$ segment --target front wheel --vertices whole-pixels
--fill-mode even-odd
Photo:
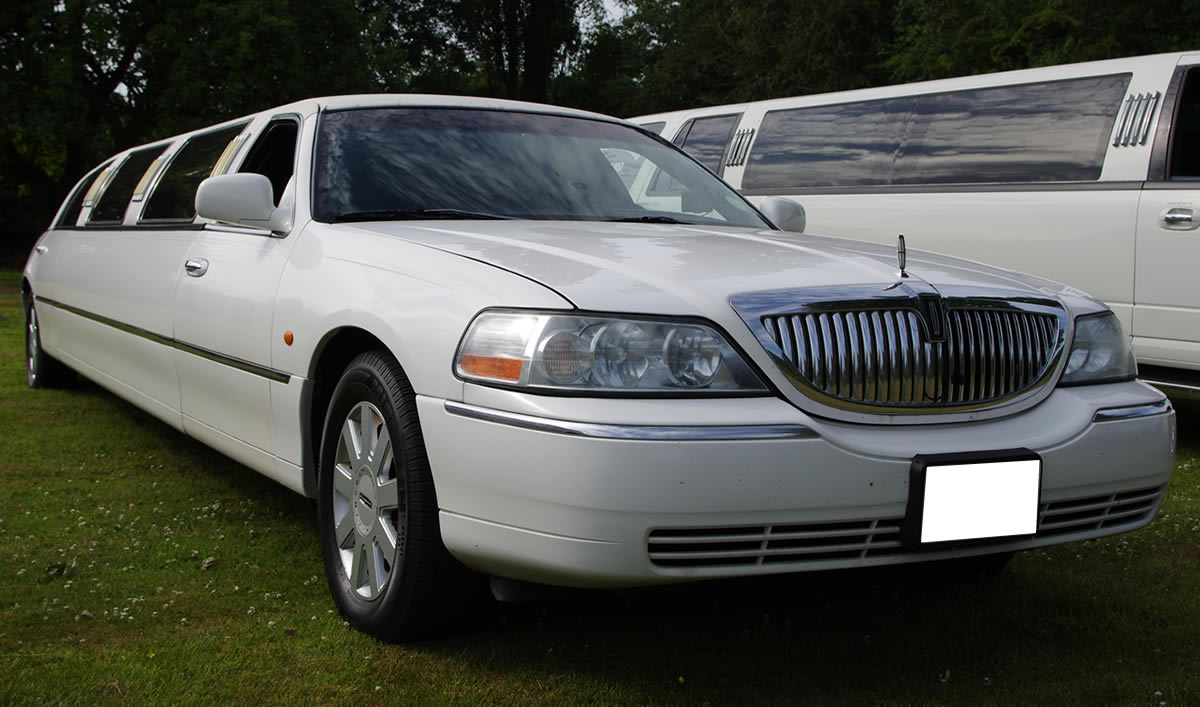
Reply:
[[[438,507],[432,477],[419,426],[412,387],[396,361],[386,352],[368,352],[357,357],[347,367],[333,393],[324,426],[319,467],[319,525],[326,577],[337,606],[353,626],[384,640],[404,640],[438,631],[448,620],[450,602],[471,579],[442,545],[437,517]]]

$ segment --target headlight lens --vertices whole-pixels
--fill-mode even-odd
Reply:
[[[456,374],[468,380],[540,389],[620,392],[717,393],[767,392],[765,385],[730,344],[713,328],[700,323],[531,312],[490,311],[480,314],[469,327],[455,359]]]
[[[1088,384],[1131,379],[1136,376],[1136,364],[1129,342],[1123,331],[1119,321],[1111,311],[1100,314],[1076,318],[1074,338],[1066,366],[1060,380],[1061,385]]]

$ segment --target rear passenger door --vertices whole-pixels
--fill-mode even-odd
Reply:
[[[274,299],[281,273],[296,238],[235,226],[207,224],[185,256],[189,268],[181,279],[175,300],[175,333],[181,344],[177,357],[185,430],[192,435],[250,466],[270,474],[274,446],[271,385],[286,385],[289,377],[271,369],[271,342],[283,333],[273,331]],[[301,120],[294,115],[275,116],[254,134],[239,171],[263,174],[271,180],[277,206],[283,198],[294,173],[297,141]]]
[[[1149,179],[1142,193],[1138,212],[1133,332],[1136,353],[1141,364],[1192,367],[1200,360],[1200,288],[1196,280],[1196,264],[1200,262],[1200,54],[1183,57],[1167,92],[1152,156]]]
[[[39,293],[39,313],[54,337],[52,348],[67,362],[101,384],[179,428],[179,397],[171,353],[173,295],[179,271],[178,263],[195,235],[195,230],[145,227],[134,224],[148,186],[169,150],[165,143],[132,151],[116,159],[98,175],[81,205],[76,227],[60,231],[48,246],[54,266],[51,289]]]

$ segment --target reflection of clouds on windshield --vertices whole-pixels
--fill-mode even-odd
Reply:
[[[993,88],[860,103],[768,112],[748,165],[743,187],[748,189],[796,186],[1091,180],[1098,179],[1108,138],[1129,76],[1123,75],[1030,85]]]
[[[610,220],[660,214],[670,207],[659,203],[653,210],[636,200],[631,190],[641,164],[660,166],[678,176],[685,188],[716,194],[724,190],[729,198],[716,200],[719,214],[706,220],[726,220],[743,225],[762,226],[761,221],[731,191],[678,152],[630,128],[605,122],[525,113],[456,109],[394,109],[334,111],[323,116],[316,158],[316,213],[318,220],[332,220],[340,215],[358,212],[452,209],[525,218]],[[672,213],[684,218],[677,195]]]

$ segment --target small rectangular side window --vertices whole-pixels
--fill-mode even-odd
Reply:
[[[723,168],[722,158],[733,131],[741,117],[741,113],[731,115],[713,116],[695,120],[682,145],[683,149],[694,157],[714,173],[720,174]]]
[[[205,178],[209,177],[218,161],[232,140],[236,140],[246,123],[191,137],[171,159],[169,164],[147,201],[141,221],[192,221],[195,216],[194,202],[196,189]]]
[[[295,152],[299,128],[298,120],[289,118],[272,121],[256,141],[238,171],[264,175],[271,181],[274,199],[277,206],[294,170]]]
[[[666,125],[666,121],[662,121],[658,122],[653,122],[641,124],[639,125],[644,129],[657,135],[661,135],[662,131]]]
[[[92,208],[87,225],[114,225],[122,223],[136,185],[140,182],[149,167],[164,150],[165,146],[159,145],[130,153],[118,169],[116,174],[103,189]]]
[[[69,198],[60,218],[56,224],[56,228],[71,228],[77,225],[86,197],[105,169],[112,163],[107,162],[92,171],[81,180]]]

